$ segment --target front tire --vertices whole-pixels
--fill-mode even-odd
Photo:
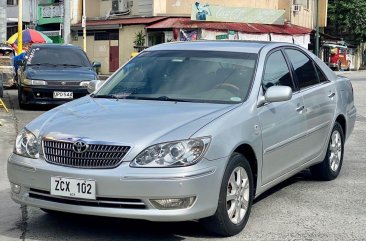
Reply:
[[[335,179],[339,175],[342,165],[343,161],[344,145],[344,133],[342,128],[340,124],[336,122],[331,133],[326,155],[323,161],[320,163],[311,167],[310,170],[314,178],[325,181],[329,181]]]
[[[224,236],[232,236],[241,232],[244,228],[249,218],[254,194],[254,187],[252,171],[249,163],[245,157],[238,153],[234,153],[231,157],[225,171],[220,190],[218,205],[216,212],[213,216],[201,220],[202,223],[208,231]]]

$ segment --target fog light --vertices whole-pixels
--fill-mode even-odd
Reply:
[[[11,183],[11,188],[12,192],[13,192],[17,194],[19,194],[21,189],[21,186],[16,184]]]
[[[196,198],[197,197],[186,197],[184,198],[177,198],[157,199],[150,199],[151,204],[156,208],[159,209],[166,209],[164,210],[171,209],[181,209],[188,208],[192,206]]]

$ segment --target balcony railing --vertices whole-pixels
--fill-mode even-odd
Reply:
[[[44,18],[58,18],[63,17],[64,13],[64,8],[63,4],[56,4],[58,5],[53,5],[41,6],[41,16]]]
[[[64,5],[62,4],[57,4],[45,5],[42,4],[38,5],[38,17],[37,21],[38,25],[48,24],[53,23],[61,23],[63,22],[64,12]]]

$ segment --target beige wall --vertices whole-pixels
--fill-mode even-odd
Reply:
[[[95,61],[99,61],[101,64],[101,73],[104,74],[109,74],[109,41],[94,41],[94,36],[87,36],[86,45],[87,46],[86,51],[87,55],[91,62]],[[82,37],[79,36],[77,41],[73,41],[72,44],[77,45],[81,47],[83,47],[83,41]]]
[[[85,3],[86,9],[86,14],[87,18],[93,18],[100,17],[100,5],[101,1],[99,0],[86,0],[86,5]]]
[[[146,26],[144,25],[131,25],[129,26],[123,26],[119,33],[119,60],[120,60],[119,64],[120,66],[124,64],[130,57],[132,52],[134,52],[134,41],[136,33],[140,31],[141,30],[145,31],[144,27]]]

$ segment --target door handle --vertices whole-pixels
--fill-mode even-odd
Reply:
[[[300,111],[304,110],[305,106],[304,108],[304,105],[298,107],[297,106],[296,111],[300,112]]]
[[[333,92],[329,94],[328,97],[331,98],[335,96],[335,92]]]

